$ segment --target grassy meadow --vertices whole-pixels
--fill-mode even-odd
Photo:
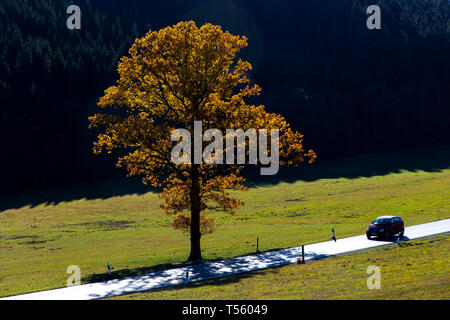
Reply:
[[[260,252],[328,240],[330,236],[330,225],[334,226],[337,238],[363,234],[368,224],[378,215],[393,214],[402,216],[407,226],[450,217],[450,146],[432,149],[407,151],[354,157],[329,162],[320,160],[312,167],[281,171],[277,181],[253,178],[249,191],[235,194],[246,203],[235,216],[212,214],[219,228],[214,234],[202,237],[203,258],[207,260],[227,258],[252,253],[256,251],[256,237],[260,238]],[[160,201],[156,193],[143,191],[128,181],[111,181],[84,187],[57,189],[0,198],[0,296],[5,296],[66,286],[68,265],[78,265],[81,269],[82,283],[104,280],[107,260],[112,264],[114,277],[143,273],[184,263],[189,253],[189,235],[171,229],[171,218],[159,209]],[[333,272],[336,261],[350,261],[354,258],[341,257],[312,263],[305,267],[313,270],[316,263],[324,268],[321,276],[328,277],[327,272]],[[283,298],[303,298],[299,291],[280,294]],[[448,238],[439,241],[444,246],[448,267]],[[397,252],[380,249],[379,254],[389,259],[389,252]],[[424,251],[435,250],[432,243],[423,246]],[[334,291],[331,282],[323,294]],[[171,290],[160,297],[170,297],[174,295]],[[350,297],[350,293],[340,295],[336,293],[335,297]],[[442,261],[436,258],[436,264],[443,269]],[[432,267],[425,275],[432,278]],[[321,297],[320,291],[310,297]],[[293,266],[285,269],[294,272]]]

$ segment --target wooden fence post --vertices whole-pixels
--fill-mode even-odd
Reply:
[[[304,251],[304,245],[302,245],[302,264],[306,263],[305,262]]]

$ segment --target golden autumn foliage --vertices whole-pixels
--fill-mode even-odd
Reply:
[[[298,165],[305,161],[312,162],[316,156],[312,150],[305,151],[302,144],[303,135],[293,131],[282,116],[266,112],[263,105],[247,105],[246,98],[260,94],[260,86],[250,84],[247,74],[252,68],[250,63],[236,58],[237,53],[247,45],[247,39],[223,31],[220,26],[206,24],[199,28],[191,21],[184,22],[156,31],[150,31],[142,39],[137,39],[129,51],[129,56],[122,57],[118,66],[119,79],[115,86],[108,87],[97,106],[107,111],[90,116],[90,128],[101,127],[102,131],[94,145],[94,153],[111,152],[117,149],[125,150],[126,154],[118,159],[117,166],[125,168],[130,176],[141,176],[144,183],[154,186],[163,186],[164,190],[160,196],[165,201],[161,207],[164,212],[174,217],[173,228],[191,232],[191,260],[200,258],[200,235],[213,232],[216,227],[208,216],[211,211],[223,211],[233,215],[242,202],[230,196],[229,190],[245,190],[244,178],[239,175],[243,165],[174,164],[171,160],[172,143],[171,134],[175,129],[184,128],[192,132],[194,121],[202,121],[204,130],[216,128],[223,132],[227,129],[279,129],[280,165]]]

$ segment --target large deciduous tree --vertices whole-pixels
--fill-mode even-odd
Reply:
[[[159,197],[164,200],[161,208],[167,214],[173,216],[173,227],[190,233],[191,248],[189,260],[201,260],[200,236],[213,232],[217,227],[208,216],[211,211],[222,211],[232,214],[243,202],[230,196],[229,190],[246,190],[244,183],[245,179],[240,175],[243,165],[231,164],[182,163],[176,165],[171,156],[173,145],[171,135],[175,129],[183,128],[189,131],[194,140],[194,122],[202,121],[203,130],[215,128],[226,134],[226,129],[257,129],[279,129],[279,165],[298,165],[305,161],[312,162],[316,156],[312,150],[306,151],[302,144],[303,135],[292,130],[282,116],[264,111],[266,107],[247,104],[246,98],[260,94],[260,86],[250,84],[247,74],[252,68],[250,63],[237,58],[237,53],[247,45],[247,39],[223,31],[220,26],[206,24],[199,28],[192,21],[184,22],[156,31],[150,31],[142,39],[137,39],[129,51],[129,55],[121,59],[118,66],[119,79],[116,85],[108,88],[98,103],[99,107],[109,111],[90,116],[90,127],[100,127],[104,129],[94,144],[94,153],[110,152],[120,148],[124,153],[118,158],[117,166],[126,168],[129,176],[142,176],[144,183],[165,188]]]

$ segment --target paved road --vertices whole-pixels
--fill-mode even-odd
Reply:
[[[301,253],[301,247],[292,248],[228,259],[220,261],[204,263],[195,265],[154,272],[142,275],[96,283],[75,286],[8,297],[3,299],[36,300],[87,300],[105,298],[176,285],[184,284],[186,280],[186,273],[189,272],[189,281],[193,282],[223,277],[248,272],[278,267],[296,262]],[[338,240],[305,245],[305,260],[310,260],[353,252],[386,245],[393,242],[368,240],[365,235],[336,239]],[[437,221],[413,226],[405,228],[405,234],[402,241],[410,240],[450,232],[450,219]]]

